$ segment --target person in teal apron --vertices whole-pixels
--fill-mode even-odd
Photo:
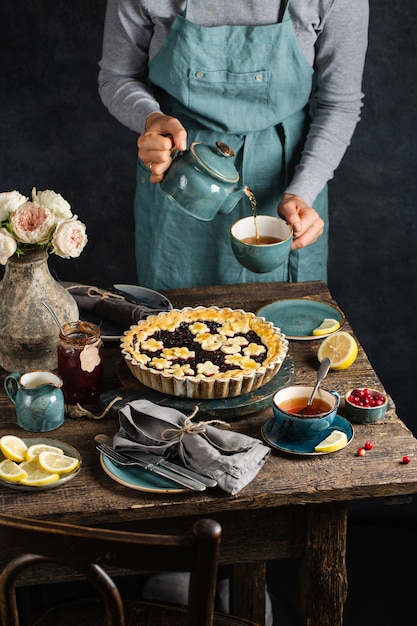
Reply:
[[[135,238],[138,280],[141,285],[158,290],[242,282],[327,280],[328,212],[326,178],[308,204],[301,197],[287,193],[302,155],[310,125],[310,100],[315,88],[314,59],[307,59],[299,44],[290,13],[290,0],[268,0],[268,23],[202,26],[189,18],[190,11],[222,11],[222,5],[216,2],[201,5],[198,0],[157,0],[153,3],[136,0],[109,0],[101,75],[101,97],[112,113],[130,127],[135,128],[134,117],[142,102],[149,114],[138,141],[137,181],[135,199]],[[228,215],[219,214],[210,222],[202,222],[182,212],[165,195],[158,184],[177,150],[183,150],[196,140],[213,146],[218,140],[227,143],[235,153],[234,161],[242,182],[252,190],[257,200],[259,214],[280,215],[293,226],[295,237],[288,262],[273,272],[258,275],[242,267],[234,257],[230,242],[230,227],[237,220],[252,213],[249,201],[245,196]],[[312,13],[314,23],[329,21],[328,13],[336,6],[340,26],[352,22],[355,10],[341,0],[315,0],[307,6],[300,0],[291,0],[299,17],[304,10],[308,22]],[[160,48],[152,55],[152,41],[167,18],[171,20],[168,33]],[[234,3],[232,9],[239,9],[245,20],[247,11],[262,11],[250,3]],[[149,53],[142,49],[146,44],[134,33],[135,21],[139,23],[142,38],[149,36]],[[355,11],[366,17],[366,0],[358,0]],[[171,17],[163,13],[181,5],[186,8]],[[159,105],[152,111],[146,103],[147,96]],[[272,7],[277,7],[276,21],[271,23]],[[360,57],[352,66],[360,74]],[[138,65],[145,62],[147,53],[150,60],[146,68]],[[349,106],[343,101],[340,110]],[[332,101],[328,109],[337,108]],[[334,129],[325,130],[328,136]],[[358,38],[364,38],[362,29]]]
[[[313,71],[300,51],[289,15],[287,1],[282,20],[276,24],[261,26],[240,26],[202,27],[187,20],[187,9],[175,19],[166,43],[149,64],[149,77],[164,114],[178,118],[187,131],[187,142],[200,141],[213,145],[221,139],[235,151],[235,162],[241,181],[251,189],[257,200],[259,214],[276,215],[278,203],[300,156],[306,134],[307,108],[312,88]],[[327,250],[327,230],[310,246],[291,252],[289,262],[268,274],[256,274],[242,267],[234,257],[230,243],[230,227],[238,218],[251,215],[251,206],[246,198],[242,199],[230,214],[216,216],[212,222],[202,222],[182,212],[166,198],[160,188],[149,181],[150,172],[143,162],[139,161],[135,205],[137,263],[140,284],[153,288],[164,289],[214,284],[266,281],[289,281],[326,280]],[[313,206],[327,224],[327,194],[324,189]]]

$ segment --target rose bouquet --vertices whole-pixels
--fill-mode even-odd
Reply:
[[[75,258],[80,255],[87,242],[86,227],[72,212],[70,204],[59,194],[51,190],[38,191],[32,188],[32,202],[17,191],[6,192],[0,193],[0,264],[5,265],[8,259],[15,254],[20,255],[25,253],[25,251],[40,247],[63,258]]]

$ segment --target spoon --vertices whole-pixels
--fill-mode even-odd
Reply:
[[[329,358],[325,357],[322,361],[318,370],[317,375],[316,383],[313,389],[309,399],[307,403],[307,406],[299,411],[298,414],[303,415],[310,414],[309,409],[313,402],[314,398],[319,386],[326,376],[329,370],[331,362]]]
[[[60,322],[56,314],[50,306],[45,300],[41,300],[42,305],[47,309],[53,318],[59,329],[61,334],[63,335],[67,334],[64,331],[63,327]]]

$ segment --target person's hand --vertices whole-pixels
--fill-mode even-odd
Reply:
[[[309,206],[301,197],[290,194],[284,194],[282,199],[278,206],[278,214],[292,226],[294,236],[291,248],[293,250],[305,247],[315,242],[324,231],[324,222],[315,209]]]
[[[149,115],[147,119],[145,132],[139,137],[137,142],[138,150],[138,158],[151,170],[150,183],[158,183],[162,181],[164,174],[171,164],[176,151],[186,151],[186,146],[187,134],[185,129],[177,118],[165,115],[159,112]]]

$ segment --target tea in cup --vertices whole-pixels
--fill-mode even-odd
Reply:
[[[293,235],[292,229],[287,222],[278,217],[267,215],[259,215],[243,218],[234,223],[230,231],[232,249],[236,258],[240,264],[255,273],[267,273],[277,268],[287,260],[290,252]]]
[[[295,440],[310,440],[320,436],[331,426],[336,416],[340,401],[340,395],[334,390],[328,391],[322,388],[317,389],[312,405],[308,406],[309,399],[313,390],[313,386],[299,386],[295,385],[281,389],[274,394],[272,401],[272,406],[275,419],[279,427],[281,436]]]
[[[62,390],[62,381],[60,377],[50,372],[44,371],[34,371],[23,374],[13,373],[7,376],[4,382],[4,386],[8,396],[15,405],[18,425],[25,430],[33,432],[45,432],[53,430],[62,425],[64,421],[64,398]]]

